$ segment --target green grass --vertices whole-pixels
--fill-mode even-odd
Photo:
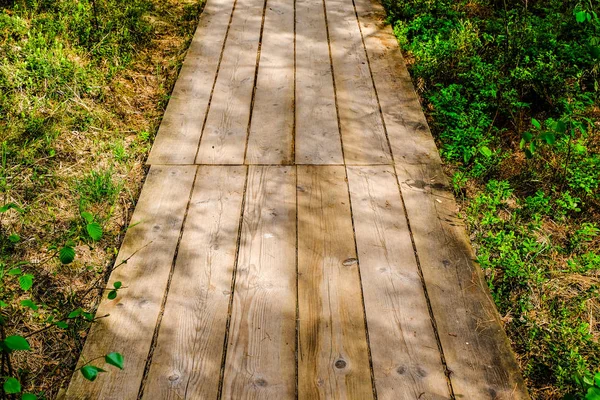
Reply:
[[[568,393],[582,399],[587,393],[590,381],[582,378],[600,370],[600,303],[598,293],[600,286],[600,137],[598,130],[600,23],[596,15],[600,4],[596,1],[513,1],[385,0],[389,17],[404,53],[443,158],[453,177],[454,188],[462,207],[480,263],[534,398],[561,398]]]
[[[0,205],[15,204],[0,214],[0,336],[27,336],[31,349],[11,352],[12,373],[5,362],[1,363],[0,383],[10,389],[18,381],[23,392],[34,393],[41,398],[54,398],[71,376],[95,307],[126,226],[145,173],[143,164],[203,5],[202,0],[0,0]],[[49,326],[43,333],[34,333]]]

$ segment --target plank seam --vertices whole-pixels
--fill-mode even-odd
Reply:
[[[336,164],[339,165],[346,165],[341,127],[340,115],[339,111],[337,95],[337,90],[335,76],[334,71],[332,54],[331,47],[331,43],[329,31],[329,26],[326,9],[326,5],[325,0],[322,0],[323,6],[323,10],[325,23],[328,48],[330,64],[330,69],[331,73],[334,96],[334,101],[336,112],[336,116],[338,128],[338,135],[339,135],[343,164]]]
[[[361,300],[362,304],[366,336],[368,356],[369,360],[371,377],[372,387],[374,398],[377,399],[377,392],[375,383],[374,368],[373,364],[369,333],[364,294],[362,279],[360,259],[358,251],[358,248],[356,236],[356,231],[351,197],[348,176],[347,167],[344,168],[346,182],[349,205],[350,211],[353,235],[354,240],[355,252],[357,259],[357,269],[360,287]]]
[[[224,54],[225,49],[227,42],[230,29],[234,14],[236,10],[237,2],[239,0],[234,0],[233,6],[226,31],[218,62],[214,80],[211,89],[211,93],[210,93],[206,111],[203,122],[199,139],[198,140],[194,161],[197,159],[207,120],[208,118],[216,85],[220,70],[220,68]],[[199,165],[194,163],[193,165]]]
[[[296,71],[297,67],[296,44],[296,0],[294,0],[293,5],[293,28],[294,42],[294,46],[293,53],[294,51],[293,70],[293,94],[294,92],[292,103],[293,116],[292,139],[292,154],[290,159],[293,160],[293,165],[295,165],[296,157],[296,142],[295,144],[296,136]]]
[[[444,370],[451,399],[455,399],[451,378],[451,371],[448,367],[440,338],[436,320],[425,281],[419,256],[414,239],[414,236],[403,195],[397,172],[395,160],[388,133],[388,131],[374,78],[369,55],[367,49],[355,2],[355,0],[352,0],[356,20],[358,25],[370,75],[381,118],[384,131],[389,149],[397,185],[400,196],[409,233],[417,267],[428,309],[432,326],[440,355],[441,362]]]
[[[298,251],[299,247],[299,240],[298,229],[299,223],[298,212],[299,214],[298,205],[298,169],[295,165],[295,184],[296,214],[296,276],[296,333],[295,356],[296,366],[295,364],[296,386],[296,391],[295,396],[297,400],[299,397],[299,353],[300,347],[299,343],[300,337],[300,321],[299,298],[299,255]]]
[[[221,399],[222,395],[226,362],[229,334],[233,307],[234,294],[239,260],[239,254],[243,224],[249,175],[249,167],[246,165],[246,176],[242,196],[237,236],[235,260],[232,274],[230,296],[225,331],[222,357],[219,378],[217,397],[217,399]]]
[[[244,153],[243,159],[245,164],[246,164],[248,145],[251,132],[251,126],[253,118],[253,114],[257,85],[258,73],[259,71],[263,37],[264,29],[265,18],[267,5],[268,0],[264,0],[261,25],[257,50],[256,62],[255,66],[253,86],[250,104],[249,116],[248,121],[246,132],[247,132],[246,137]]]
[[[195,188],[197,175],[200,168],[196,167],[192,184],[182,222],[170,269],[164,294],[161,303],[160,310],[155,327],[144,369],[137,397],[138,400],[142,399],[145,386],[148,376],[162,321],[172,279],[184,230],[193,193]]]

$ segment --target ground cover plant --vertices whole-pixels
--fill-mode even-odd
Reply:
[[[389,18],[404,53],[431,127],[453,182],[480,263],[515,350],[532,396],[537,399],[582,398],[600,400],[600,298],[600,151],[599,116],[600,4],[597,0],[385,0]]]
[[[118,290],[126,290],[126,281],[107,288],[105,283],[144,176],[143,164],[201,10],[201,0],[0,0],[0,376],[0,398],[54,398],[70,378],[100,295],[115,298]],[[109,353],[89,362],[79,371],[92,381],[103,369],[123,367],[124,359],[117,353]]]

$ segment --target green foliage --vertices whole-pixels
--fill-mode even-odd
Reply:
[[[600,62],[600,21],[597,16],[599,4],[596,0],[499,1],[489,0],[384,0],[396,36],[409,61],[409,67],[444,160],[454,168],[453,187],[465,202],[467,220],[477,251],[477,257],[499,310],[507,321],[506,328],[524,368],[524,374],[534,397],[543,398],[570,393],[583,399],[589,389],[578,384],[575,377],[600,368],[600,345],[596,339],[599,326],[592,322],[599,318],[597,272],[600,268],[600,246],[597,218],[600,213],[600,146],[597,120]]]

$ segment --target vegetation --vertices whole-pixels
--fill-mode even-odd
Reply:
[[[10,1],[0,0],[0,353],[1,398],[24,392],[22,399],[53,398],[71,376],[100,293],[114,300],[121,287],[120,281],[108,289],[105,284],[133,202],[137,196],[144,174],[142,165],[201,10],[201,0],[20,0]],[[86,379],[93,380],[107,366],[122,368],[124,360],[119,353],[108,353],[79,368]]]
[[[406,58],[442,155],[453,176],[454,189],[461,200],[478,258],[517,354],[533,398],[573,398],[600,399],[600,337],[600,225],[600,137],[598,133],[600,52],[599,2],[595,0],[386,0],[388,14]]]

